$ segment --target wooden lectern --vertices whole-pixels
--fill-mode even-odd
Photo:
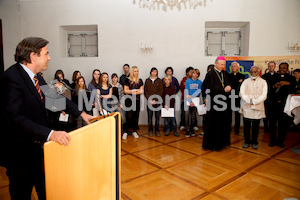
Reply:
[[[105,117],[101,116],[96,119],[97,121],[74,131],[70,132],[71,139],[70,146],[66,147],[50,141],[44,144],[45,178],[47,200],[106,200],[111,200],[120,199],[120,144],[121,118],[120,113],[113,113]]]

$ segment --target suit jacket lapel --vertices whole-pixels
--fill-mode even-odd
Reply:
[[[43,101],[42,101],[38,92],[32,81],[29,76],[26,72],[22,67],[22,66],[18,64],[18,68],[23,79],[25,84],[30,91],[39,101],[41,105],[44,105]]]

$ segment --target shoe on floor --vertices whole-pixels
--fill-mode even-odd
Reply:
[[[196,135],[194,131],[191,131],[191,136],[193,137],[197,136]]]
[[[252,148],[254,149],[258,149],[258,145],[256,144],[252,144]]]
[[[245,148],[247,148],[251,145],[244,143],[242,147]]]
[[[283,144],[278,144],[279,147],[284,148],[285,148],[285,145]]]
[[[185,135],[185,137],[190,137],[190,132],[188,130]]]
[[[195,131],[199,131],[199,128],[195,126],[196,127],[193,127],[194,132]]]
[[[203,137],[204,136],[204,132],[200,132],[202,133],[199,133],[198,137]]]
[[[182,131],[186,129],[184,128],[186,127],[182,126],[180,127],[180,131]]]
[[[127,138],[128,133],[127,135],[126,131],[124,134],[123,132],[122,139],[124,140],[128,139]]]
[[[272,143],[268,143],[270,144],[267,146],[272,147],[274,147],[276,145]]]
[[[165,135],[165,136],[169,136],[170,134],[170,130],[166,130]]]
[[[179,137],[180,136],[178,132],[176,131],[174,131],[173,134],[174,136]]]
[[[132,133],[132,134],[134,138],[139,138],[139,135],[135,132]]]
[[[149,131],[148,135],[151,137],[153,136],[153,131]]]
[[[158,132],[155,132],[155,134],[158,138],[159,137],[162,135]]]

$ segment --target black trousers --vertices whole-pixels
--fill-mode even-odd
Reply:
[[[259,129],[259,127],[260,119],[253,119],[243,118],[244,126],[244,136],[245,144],[253,144],[257,145],[258,144],[257,140]],[[252,138],[251,140],[250,132],[252,126]]]
[[[265,104],[265,108],[266,118],[263,119],[264,125],[264,130],[268,132],[270,131],[271,122],[271,118],[273,114],[274,110],[272,109],[276,106],[275,102],[269,99],[267,99],[264,104]]]
[[[228,112],[230,112],[230,129],[231,131],[232,120],[232,116],[234,112],[234,129],[236,134],[239,133],[240,123],[240,115],[239,111],[232,111],[232,109]],[[237,98],[235,102],[235,106],[236,108],[240,108],[240,98]]]
[[[287,131],[290,123],[290,119],[288,115],[287,115],[283,112],[285,103],[280,103],[276,102],[274,107],[272,109],[272,114],[270,117],[270,135],[271,143],[274,145],[278,144],[279,145],[283,145],[285,140]],[[278,137],[277,134],[277,122],[278,124]]]
[[[140,102],[138,99],[136,102],[136,109],[135,111],[133,110],[126,111],[126,123],[124,125],[124,131],[128,133],[130,128],[132,128],[134,133],[135,132],[136,132],[138,128],[138,118],[140,111]],[[130,105],[131,106],[126,106],[128,107],[132,106]]]
[[[42,148],[37,146],[35,149],[38,151],[34,151],[31,159],[26,162],[22,161],[18,162],[13,161],[13,165],[10,161],[7,167],[7,175],[9,179],[9,189],[11,200],[31,200],[31,195],[33,186],[35,186],[38,197],[39,200],[46,200],[45,187],[44,161]]]
[[[240,124],[240,115],[239,111],[234,111],[235,119],[235,126],[234,124],[235,133],[238,133],[239,132]]]
[[[184,105],[185,107],[184,102],[181,102],[181,114],[180,123],[180,127],[182,126],[186,127],[187,126],[186,121],[186,111],[184,109]],[[192,128],[196,126],[197,126],[198,122],[197,123],[197,118],[195,118],[195,122]]]
[[[188,107],[190,108],[186,111],[185,116],[185,122],[187,131],[191,131],[194,129],[192,128],[196,126],[196,121],[197,115],[196,117],[197,112],[197,108],[194,106],[192,107]]]
[[[184,101],[182,101],[181,104],[181,114],[180,127],[183,126],[185,127],[186,126],[185,121],[185,114],[184,105]]]
[[[155,111],[151,110],[147,105],[148,122],[148,131],[153,131],[153,122],[152,124],[153,118],[153,113],[155,117],[155,132],[159,132],[159,123],[161,112],[161,110]],[[155,105],[157,106],[152,106],[156,108],[160,106],[161,105]]]

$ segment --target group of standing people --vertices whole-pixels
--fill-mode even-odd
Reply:
[[[73,83],[71,84],[65,79],[62,71],[58,70],[54,76],[57,80],[56,91],[78,103],[78,90],[86,90],[89,95],[96,88],[97,95],[94,101],[93,112],[85,111],[96,116],[100,114],[103,107],[110,112],[119,111],[122,116],[122,139],[127,139],[128,135],[133,135],[134,138],[139,138],[138,125],[141,102],[141,95],[144,94],[147,101],[148,131],[149,136],[162,136],[158,126],[161,115],[161,108],[175,108],[175,98],[168,98],[177,94],[181,89],[181,112],[180,131],[186,130],[185,137],[195,136],[195,130],[197,130],[197,109],[194,100],[198,98],[199,102],[201,93],[205,104],[209,106],[207,113],[203,116],[203,132],[199,135],[203,137],[203,149],[218,150],[230,144],[230,134],[233,117],[235,134],[239,134],[241,113],[243,117],[245,143],[242,148],[247,148],[251,145],[253,149],[258,149],[258,135],[260,119],[264,119],[265,131],[270,131],[270,147],[277,145],[284,147],[284,141],[290,118],[283,111],[287,95],[295,91],[296,83],[295,78],[288,74],[288,63],[280,63],[278,74],[275,70],[275,62],[269,62],[267,73],[260,77],[261,71],[257,65],[250,68],[250,77],[246,79],[245,74],[240,73],[240,66],[238,62],[232,62],[230,66],[230,73],[226,73],[226,59],[220,55],[216,60],[214,65],[209,65],[204,81],[199,80],[200,71],[191,67],[186,68],[186,76],[179,82],[173,75],[173,67],[166,67],[164,78],[159,79],[157,67],[151,68],[149,76],[144,82],[139,77],[139,70],[137,66],[130,67],[127,63],[123,67],[124,73],[118,80],[118,76],[115,72],[111,76],[112,83],[110,85],[108,74],[97,69],[93,71],[91,80],[87,87],[79,71],[75,71],[73,75]],[[179,136],[177,129],[177,124],[174,111],[174,117],[164,117],[164,132],[167,137],[173,131],[174,136]],[[123,109],[121,100],[124,95],[131,96],[122,103],[129,109]],[[86,124],[79,116],[76,128]],[[72,92],[68,92],[64,85],[69,85]],[[278,138],[276,132],[278,123]],[[155,120],[153,128],[153,115]]]
[[[276,146],[285,147],[284,142],[290,119],[283,111],[288,95],[299,91],[300,70],[295,70],[294,77],[288,73],[289,66],[287,62],[279,64],[279,72],[275,72],[276,63],[271,61],[268,65],[268,73],[260,77],[260,68],[256,66],[251,67],[250,72],[251,76],[247,79],[239,71],[239,66],[236,61],[231,64],[232,74],[227,74],[226,69],[226,60],[221,56],[216,59],[215,64],[209,66],[203,84],[199,79],[200,71],[191,67],[186,68],[186,76],[182,80],[180,85],[174,76],[172,67],[167,68],[163,79],[158,78],[158,69],[154,67],[150,70],[150,76],[146,79],[145,84],[139,76],[139,70],[137,66],[130,67],[127,63],[123,67],[125,73],[120,77],[119,82],[117,73],[111,74],[112,84],[109,83],[109,75],[97,69],[93,70],[91,82],[86,86],[85,80],[79,71],[74,71],[71,85],[65,78],[62,70],[57,70],[54,77],[55,81],[51,87],[66,101],[66,109],[58,111],[59,115],[64,115],[68,113],[73,116],[77,127],[87,124],[94,117],[89,114],[100,115],[104,110],[121,112],[124,126],[122,139],[126,139],[128,135],[132,134],[134,138],[140,138],[137,132],[142,93],[147,98],[148,128],[148,136],[161,136],[159,129],[159,122],[161,107],[167,109],[175,107],[175,98],[167,98],[177,94],[181,89],[181,115],[180,130],[186,129],[186,137],[195,136],[194,131],[197,127],[196,99],[200,99],[201,92],[208,112],[204,115],[204,125],[203,148],[215,151],[221,149],[230,144],[232,109],[235,115],[235,133],[239,134],[240,118],[240,112],[243,116],[245,142],[242,148],[248,148],[251,144],[253,149],[258,149],[257,137],[260,119],[266,118],[265,123],[266,131],[270,131],[270,147]],[[46,108],[45,103],[46,94],[40,88],[47,85],[40,73],[47,69],[48,63],[51,59],[47,47],[48,41],[42,38],[30,37],[21,41],[16,48],[15,60],[17,63],[1,74],[0,82],[3,87],[3,98],[1,98],[1,144],[1,164],[7,168],[7,173],[10,183],[9,188],[11,199],[30,199],[33,186],[35,186],[39,199],[45,199],[45,181],[43,155],[43,144],[47,141],[53,141],[66,146],[70,144],[70,135],[64,131],[56,131],[65,127],[59,127],[55,122],[49,124],[49,112]],[[174,136],[179,136],[175,115],[164,119],[166,137],[173,131]],[[79,111],[78,97],[82,92],[92,103],[86,102]],[[129,95],[125,102],[121,102],[123,95]],[[152,119],[155,115],[155,125],[153,130]],[[234,95],[234,100],[232,105],[231,100]],[[278,137],[277,134],[277,122],[278,124]],[[250,131],[252,126],[252,138]]]

